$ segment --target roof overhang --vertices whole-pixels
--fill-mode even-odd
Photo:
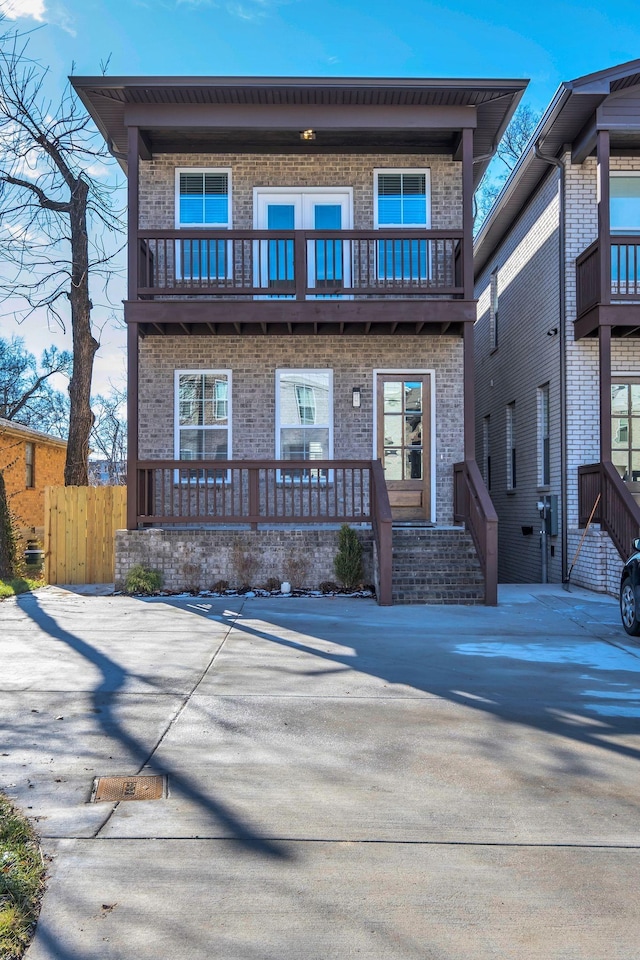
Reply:
[[[459,156],[461,133],[464,128],[474,128],[474,181],[478,183],[528,83],[524,80],[410,79],[339,78],[71,77],[71,82],[112,151],[126,170],[127,128],[137,126],[148,153],[193,152],[317,153],[356,152],[432,153]],[[316,140],[302,141],[299,132],[312,127]]]

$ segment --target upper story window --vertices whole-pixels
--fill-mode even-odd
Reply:
[[[489,328],[489,334],[490,350],[496,349],[498,345],[499,319],[499,296],[498,271],[494,270],[491,274],[490,283],[490,305]]]
[[[374,228],[414,228],[424,229],[430,227],[430,171],[426,169],[410,169],[406,170],[375,170]],[[425,281],[430,275],[430,241],[426,239],[391,239],[378,242],[378,279],[392,281]]]
[[[548,383],[538,388],[538,485],[542,487],[548,487],[551,482],[550,437],[550,387]]]
[[[176,169],[176,227],[212,226],[226,228],[231,227],[231,171],[222,169],[183,169]]]
[[[35,488],[35,444],[31,442],[27,442],[25,445],[25,463],[26,471],[25,484],[27,488]]]
[[[506,406],[506,428],[507,480],[507,491],[515,491],[517,482],[516,463],[517,459],[516,454],[516,440],[515,401]]]
[[[610,226],[612,233],[640,233],[640,172],[632,173],[611,174],[610,183]]]

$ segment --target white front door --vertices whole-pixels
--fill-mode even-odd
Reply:
[[[262,188],[254,190],[254,228],[278,231],[290,231],[299,229],[337,231],[352,228],[352,193],[350,189],[312,188],[301,190],[285,188]],[[314,296],[336,296],[336,291],[350,284],[350,255],[348,242],[327,238],[307,242],[307,286],[318,293]],[[256,284],[263,287],[295,288],[294,253],[294,240],[286,238],[260,241],[257,259]]]

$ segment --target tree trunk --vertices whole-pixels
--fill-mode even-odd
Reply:
[[[0,470],[0,580],[10,580],[15,577],[17,565],[17,553],[16,540],[7,499],[3,473]]]
[[[91,332],[91,303],[89,295],[89,266],[87,216],[87,204],[89,185],[79,177],[71,197],[70,212],[72,267],[72,276],[69,294],[73,343],[73,368],[69,386],[70,402],[70,426],[64,475],[65,485],[88,486],[88,466],[89,438],[94,419],[90,404],[92,376],[94,357],[99,345]]]

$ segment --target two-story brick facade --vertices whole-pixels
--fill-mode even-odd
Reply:
[[[477,296],[476,365],[478,459],[500,519],[500,578],[506,581],[558,581],[567,577],[594,506],[593,519],[570,576],[573,583],[615,593],[618,589],[623,556],[627,557],[640,520],[640,512],[634,499],[640,488],[640,419],[640,311],[640,61],[634,61],[563,84],[543,116],[528,147],[482,227],[475,245],[476,289]],[[546,557],[542,551],[540,503],[546,514]]]
[[[484,566],[492,509],[475,468],[473,445],[472,333],[475,316],[472,261],[472,193],[525,87],[524,81],[102,78],[77,78],[72,81],[114,152],[126,163],[129,187],[129,290],[124,312],[129,334],[129,531],[118,535],[118,576],[136,559],[160,565],[171,587],[189,578],[205,587],[219,579],[233,580],[233,551],[251,554],[255,580],[284,576],[290,544],[314,561],[300,580],[312,586],[331,578],[337,523],[354,523],[365,546],[367,573],[383,599],[483,600],[485,581],[472,576],[475,549],[461,525],[466,517]],[[391,581],[391,537],[397,566]]]
[[[0,418],[0,469],[3,473],[9,505],[19,533],[24,539],[35,538],[42,540],[44,533],[44,489],[50,485],[63,485],[67,442],[16,422]]]

